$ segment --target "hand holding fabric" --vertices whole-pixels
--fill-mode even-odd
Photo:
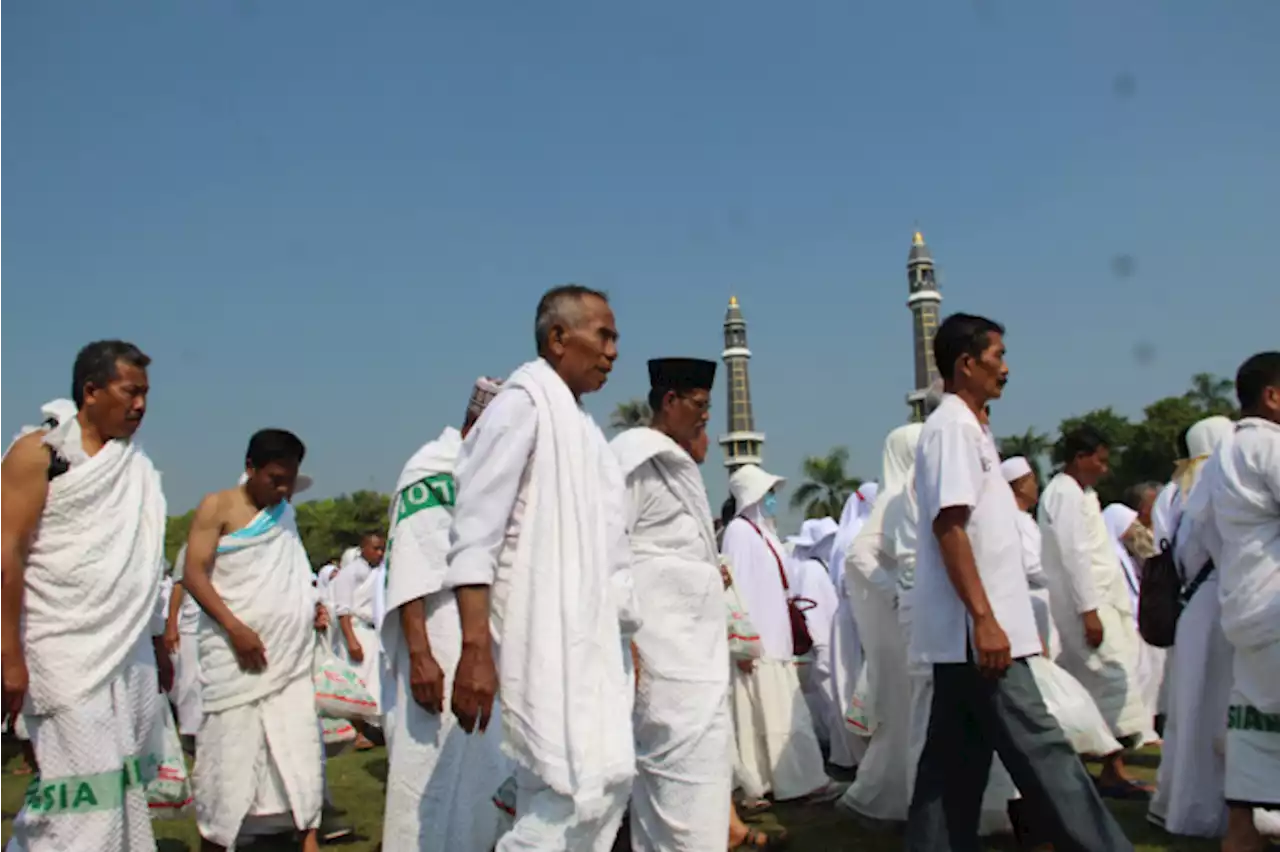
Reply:
[[[315,629],[319,631],[324,631],[328,629],[330,622],[328,611],[323,604],[317,602],[314,624]]]
[[[177,653],[180,647],[180,636],[176,618],[171,617],[166,620],[166,627],[163,636],[163,645],[166,652],[170,654]]]
[[[443,712],[444,690],[444,672],[430,653],[415,653],[411,652],[409,656],[410,665],[409,670],[411,692],[415,701],[426,711],[434,715],[438,715]]]
[[[493,701],[498,689],[497,671],[490,649],[464,643],[456,672],[451,703],[454,714],[465,732],[470,733],[476,730],[483,732],[487,729],[492,712]]]

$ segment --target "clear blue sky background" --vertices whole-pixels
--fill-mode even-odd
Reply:
[[[918,221],[938,261],[947,310],[983,311],[1008,323],[1012,382],[995,415],[998,433],[1053,427],[1064,416],[1109,403],[1130,414],[1204,370],[1230,375],[1245,355],[1279,344],[1280,293],[1273,248],[1279,227],[1280,2],[1129,2],[652,2],[241,2],[9,4],[3,34],[4,201],[3,430],[32,422],[41,401],[67,393],[73,352],[90,338],[129,337],[154,356],[152,407],[140,437],[163,471],[172,512],[190,509],[202,492],[234,482],[249,433],[265,425],[293,428],[307,441],[316,497],[367,487],[387,489],[410,451],[460,417],[474,376],[506,373],[530,355],[533,306],[543,288],[572,279],[611,291],[622,334],[619,370],[590,406],[599,418],[646,387],[645,359],[659,355],[719,356],[726,299],[736,293],[748,318],[757,424],[768,434],[765,465],[794,478],[803,456],[849,445],[857,474],[876,476],[884,433],[904,420],[912,367],[904,260]],[[706,469],[713,501],[726,492],[718,451]],[[712,426],[722,432],[723,393]]]

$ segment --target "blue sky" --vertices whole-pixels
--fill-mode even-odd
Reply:
[[[1008,324],[1012,381],[994,416],[998,433],[1053,427],[1063,416],[1108,404],[1130,413],[1205,370],[1230,375],[1247,354],[1279,344],[1280,290],[1270,249],[1280,228],[1280,53],[1280,3],[1153,0],[1132,3],[866,2],[433,3],[241,2],[223,3],[26,3],[9,6],[3,38],[6,311],[3,315],[3,430],[12,434],[50,397],[67,394],[74,351],[91,338],[129,337],[153,356],[151,409],[140,437],[163,471],[172,512],[191,509],[202,492],[234,482],[249,433],[265,425],[292,428],[308,443],[316,496],[392,484],[405,457],[460,416],[474,376],[505,373],[530,356],[533,307],[544,288],[571,279],[610,291],[622,334],[618,371],[589,407],[603,420],[617,401],[645,392],[647,358],[663,355],[719,356],[725,303],[736,293],[748,319],[757,425],[767,433],[766,466],[794,478],[803,456],[847,444],[858,474],[876,476],[884,433],[904,420],[912,367],[904,262],[918,222],[939,265],[945,309],[988,313]],[[718,452],[706,469],[713,501],[726,493]],[[725,406],[719,391],[712,429],[722,431]],[[1132,275],[1116,274],[1117,257],[1132,259]]]

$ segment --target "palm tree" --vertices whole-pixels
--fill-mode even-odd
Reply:
[[[792,508],[803,508],[806,518],[832,517],[838,519],[848,498],[861,484],[861,479],[847,475],[845,468],[849,460],[849,450],[844,447],[835,447],[825,457],[811,456],[804,459],[802,469],[805,480],[793,493],[790,501]]]
[[[1235,385],[1231,380],[1208,373],[1199,373],[1192,376],[1191,387],[1184,395],[1186,399],[1208,414],[1224,414],[1229,415],[1235,413],[1235,406],[1232,397]]]
[[[642,399],[633,399],[618,404],[610,418],[610,428],[614,431],[622,431],[633,428],[646,425],[652,420],[652,414],[646,401]]]
[[[1032,428],[1028,428],[1024,434],[999,438],[998,447],[1002,458],[1021,456],[1027,459],[1036,475],[1037,482],[1043,486],[1043,478],[1040,460],[1049,455],[1053,447],[1054,443],[1049,435],[1037,432]]]

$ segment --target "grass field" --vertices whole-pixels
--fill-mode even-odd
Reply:
[[[379,748],[370,752],[344,755],[329,762],[329,781],[335,803],[346,812],[345,819],[354,824],[359,837],[347,843],[336,844],[331,848],[362,852],[377,851],[383,813],[383,784],[386,772],[385,750]],[[789,849],[795,852],[890,852],[901,847],[897,837],[870,834],[839,814],[832,806],[814,807],[780,805],[760,820],[766,830],[785,825],[790,837]],[[1218,849],[1218,843],[1171,837],[1145,822],[1145,803],[1114,802],[1111,807],[1139,851],[1208,852]],[[195,852],[200,845],[193,819],[155,822],[160,852]],[[29,779],[10,774],[17,760],[6,751],[3,797],[3,840],[8,841],[12,817],[20,806]],[[1156,751],[1146,751],[1133,757],[1132,766],[1141,777],[1152,780],[1159,757]],[[297,848],[292,844],[280,845],[261,842],[248,847],[257,850]],[[992,850],[1014,849],[1012,841],[991,845]]]

